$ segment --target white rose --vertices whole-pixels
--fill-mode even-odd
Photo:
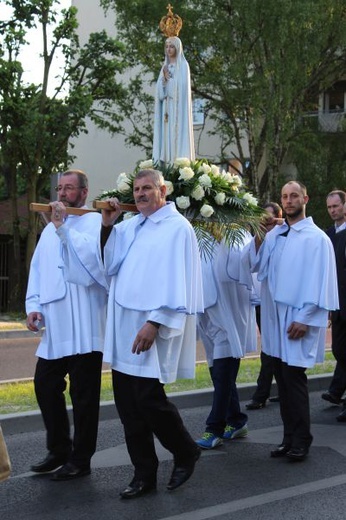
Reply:
[[[139,168],[142,169],[153,169],[153,161],[151,160],[146,160],[139,163]]]
[[[118,181],[120,180],[124,180],[122,179],[128,180],[128,175],[124,172],[123,172],[119,174],[117,179]]]
[[[208,164],[204,163],[202,164],[201,164],[198,170],[199,173],[202,172],[206,174],[209,174],[211,172],[211,168]]]
[[[225,193],[221,192],[218,192],[214,198],[214,199],[217,204],[221,206],[225,204],[226,198],[226,197]]]
[[[184,157],[180,158],[176,158],[174,161],[174,167],[176,168],[180,168],[189,167],[191,162],[190,161],[188,158]]]
[[[212,186],[212,182],[208,174],[206,173],[202,175],[201,175],[198,180],[199,184],[204,187],[208,188]]]
[[[194,171],[189,167],[183,167],[185,168],[180,168],[179,171],[180,174],[178,180],[187,180],[191,179],[194,175]]]
[[[127,175],[126,173],[120,173],[117,180],[117,191],[119,191],[121,193],[125,193],[130,190],[130,180]]]
[[[123,215],[123,220],[127,220],[135,216],[137,214],[133,212],[125,212]]]
[[[181,209],[187,209],[190,205],[190,198],[187,196],[181,196],[176,198],[176,205]]]
[[[258,202],[257,200],[251,193],[247,192],[243,195],[243,199],[245,200],[250,204],[257,206]]]
[[[204,196],[205,194],[204,190],[201,185],[198,184],[194,189],[191,194],[191,197],[195,199],[196,200],[201,200]]]
[[[240,176],[236,174],[234,175],[232,175],[232,180],[231,182],[239,187],[242,186],[242,180]]]
[[[221,176],[228,182],[231,183],[233,182],[232,178],[233,178],[232,174],[228,172],[222,172],[225,173]]]
[[[210,217],[214,212],[214,210],[211,205],[205,204],[201,207],[200,211],[201,215],[206,218]]]
[[[220,175],[220,171],[218,166],[213,164],[211,166],[211,172],[215,177],[216,175],[216,177]]]
[[[166,186],[166,194],[167,196],[173,193],[174,191],[174,187],[172,182],[170,181],[165,180],[164,182]]]

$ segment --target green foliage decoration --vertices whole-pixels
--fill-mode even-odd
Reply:
[[[177,158],[173,164],[163,165],[153,164],[152,160],[140,161],[132,174],[120,173],[114,189],[105,191],[99,195],[99,199],[103,200],[116,197],[120,202],[134,204],[133,191],[133,181],[136,173],[140,170],[158,169],[162,172],[167,190],[167,200],[174,202],[177,208],[192,224],[195,229],[202,253],[210,254],[212,250],[211,237],[216,241],[224,240],[231,244],[240,242],[246,231],[260,232],[260,221],[263,215],[263,210],[258,207],[257,200],[247,189],[240,176],[219,169],[217,165],[212,164],[206,159],[199,159],[191,161],[187,158]]]

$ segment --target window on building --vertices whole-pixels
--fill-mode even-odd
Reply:
[[[340,112],[345,112],[346,104],[346,81],[339,81],[334,84],[332,88],[325,92],[324,97],[324,104],[323,108],[325,112],[335,113]]]
[[[192,103],[193,121],[193,125],[202,125],[204,124],[205,114],[204,115],[205,100],[200,98],[194,98]]]

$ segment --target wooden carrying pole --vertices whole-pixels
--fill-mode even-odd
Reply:
[[[66,214],[73,215],[84,215],[84,214],[97,211],[97,209],[107,209],[109,210],[114,209],[105,201],[94,201],[93,204],[94,209],[79,208],[71,207],[66,207]],[[36,212],[51,213],[52,208],[49,204],[31,203],[30,206],[30,210]],[[121,211],[128,211],[137,212],[137,207],[133,204],[119,204]]]
[[[109,204],[107,201],[98,200],[94,200],[93,203],[93,207],[97,209],[102,209],[111,210],[113,209]],[[122,211],[135,212],[139,213],[135,204],[131,204],[119,203],[119,206]]]

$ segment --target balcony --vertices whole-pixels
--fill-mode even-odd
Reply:
[[[307,122],[310,127],[315,128],[318,124],[318,131],[329,133],[346,132],[346,113],[344,110],[336,109],[326,112],[318,111],[305,114],[304,117],[305,122]]]
[[[341,132],[346,130],[346,111],[335,110],[328,112],[321,112],[317,114],[318,116],[319,130],[323,132],[329,132],[333,133],[337,132]]]

